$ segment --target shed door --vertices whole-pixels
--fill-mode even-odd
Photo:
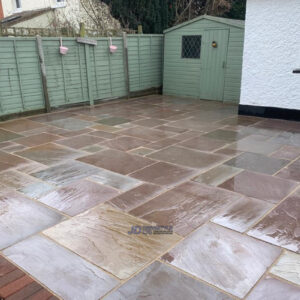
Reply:
[[[227,52],[229,35],[229,29],[209,29],[205,31],[204,36],[203,51],[203,55],[201,59],[200,85],[200,89],[199,93],[200,99],[217,100],[222,101],[224,92],[225,72],[227,56]]]

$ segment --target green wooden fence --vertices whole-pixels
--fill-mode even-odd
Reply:
[[[113,44],[119,48],[113,55],[109,51],[109,38],[96,38],[97,46],[79,43],[75,38],[63,38],[63,45],[69,48],[68,54],[63,56],[59,52],[60,38],[42,38],[42,43],[46,72],[46,85],[51,108],[79,103],[90,102],[97,100],[123,97],[128,95],[127,77],[129,81],[129,92],[135,92],[162,86],[163,35],[127,35],[128,57],[124,48],[124,37],[113,37]],[[43,85],[41,67],[37,42],[36,38],[1,37],[0,42],[0,116],[45,108],[45,85]],[[126,66],[126,60],[128,60],[128,73]]]

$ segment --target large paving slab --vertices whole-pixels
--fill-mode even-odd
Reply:
[[[73,159],[83,155],[83,154],[74,150],[69,149],[53,143],[47,143],[49,144],[44,144],[39,146],[33,147],[23,151],[15,153],[18,155],[25,158],[41,163],[45,165],[53,165],[68,159]]]
[[[138,138],[123,136],[115,139],[104,142],[100,145],[103,145],[110,148],[119,150],[123,151],[127,151],[149,144],[149,141]]]
[[[74,137],[55,142],[58,144],[66,146],[75,149],[79,149],[88,146],[94,145],[104,141],[105,139],[99,137],[88,135],[82,135]]]
[[[296,252],[300,253],[300,237],[299,233],[300,227],[300,190],[299,190],[285,200],[264,218],[253,228],[248,232],[249,235],[268,242],[285,248]]]
[[[227,165],[232,166],[238,168],[247,169],[247,170],[266,174],[273,175],[284,167],[289,163],[289,161],[266,156],[261,154],[253,153],[244,153],[226,162]]]
[[[280,249],[276,247],[230,230],[214,224],[210,223],[203,226],[191,234],[190,236],[180,243],[162,258],[167,262],[193,275],[238,297],[243,298],[250,290],[280,254]]]
[[[282,178],[294,180],[300,182],[300,159],[299,159],[287,167],[281,170],[276,176]]]
[[[40,171],[31,173],[32,176],[55,185],[66,185],[74,181],[99,173],[99,169],[93,166],[76,161],[70,161]]]
[[[186,181],[191,177],[196,174],[195,170],[182,167],[163,162],[158,163],[154,164],[143,169],[135,172],[130,175],[130,176],[139,180],[149,182],[158,185],[165,186],[169,186],[176,185],[182,182]]]
[[[221,165],[209,170],[206,172],[201,174],[192,180],[194,180],[194,181],[214,186],[217,186],[223,183],[234,176],[243,171],[244,170],[225,165]]]
[[[147,157],[184,166],[192,168],[201,169],[199,170],[210,168],[227,160],[227,158],[221,155],[213,154],[185,148],[174,146],[172,146],[165,149],[156,152],[147,156]]]
[[[18,133],[39,128],[43,126],[43,125],[37,122],[32,121],[28,119],[16,119],[18,120],[14,120],[6,122],[0,124],[0,128],[6,130]]]
[[[77,299],[86,299],[97,300],[117,285],[118,281],[107,274],[95,266],[68,250],[42,236],[33,236],[5,250],[3,254],[27,272],[33,276],[63,299],[68,299],[72,300]]]
[[[58,298],[56,297],[32,278],[3,257],[0,255],[0,299],[16,299],[45,300],[58,300]]]
[[[0,143],[5,142],[16,139],[22,137],[22,135],[17,134],[13,132],[8,131],[3,129],[0,129]]]
[[[48,208],[43,205],[39,204],[20,195],[15,192],[10,192],[0,196],[0,249],[3,249],[33,234],[37,233],[62,221],[65,217]]]
[[[18,139],[13,142],[15,142],[22,145],[30,147],[37,146],[43,144],[50,143],[60,139],[62,138],[60,136],[48,133],[40,133],[42,134],[31,135],[27,137],[21,138]]]
[[[101,204],[93,209],[75,217],[67,221],[44,232],[44,234],[96,265],[109,272],[121,279],[126,279],[155,259],[167,251],[173,245],[181,239],[177,234],[168,235],[146,235],[142,234],[136,235],[129,235],[132,226],[149,226],[151,224],[117,210],[106,204]]]
[[[109,205],[110,204],[120,209],[125,211],[129,211],[142,204],[152,199],[164,191],[164,188],[160,186],[146,183],[143,184],[120,195],[109,201]]]
[[[64,213],[71,216],[74,216],[87,210],[97,205],[106,201],[110,200],[118,195],[118,191],[112,188],[88,181],[89,180],[80,180],[72,183],[66,186],[60,188],[38,199],[39,201]]]
[[[217,149],[221,148],[227,144],[227,142],[225,141],[214,139],[209,138],[202,136],[198,136],[200,137],[195,137],[185,141],[182,142],[178,145],[181,145],[185,147],[194,149],[202,151],[213,151]]]
[[[291,252],[285,251],[275,265],[274,264],[270,270],[270,273],[275,275],[295,284],[299,285],[299,289],[300,287],[300,254],[298,254]]]
[[[161,263],[155,262],[136,276],[130,280],[114,292],[103,299],[108,300],[113,300],[126,299],[130,300],[147,299],[163,300],[168,299],[181,300],[183,299],[188,300],[203,299],[226,300],[232,299],[232,298],[201,282],[196,280]]]
[[[126,136],[130,136],[138,138],[143,139],[150,141],[156,141],[173,136],[176,134],[174,133],[148,128],[147,127],[137,126],[137,127],[126,129],[119,132],[121,134]]]
[[[261,281],[253,290],[246,299],[249,300],[267,300],[265,299],[280,300],[284,299],[293,300],[298,300],[300,297],[300,287],[295,286],[271,277],[267,277]]]
[[[102,168],[121,174],[126,175],[135,171],[143,168],[156,162],[153,160],[135,155],[126,153],[125,152],[113,149],[107,149],[109,150],[104,150],[98,153],[97,153],[79,158],[78,160],[82,162]]]
[[[97,172],[93,175],[89,177],[89,180],[93,181],[97,183],[113,187],[123,192],[125,192],[134,188],[142,184],[142,182],[136,179],[113,172],[109,171],[105,169],[98,168]]]
[[[158,224],[170,225],[174,226],[174,231],[181,235],[186,235],[207,221],[222,209],[226,207],[229,203],[237,202],[241,196],[231,192],[195,182],[187,182],[151,200],[129,212],[136,216],[144,219],[150,222],[154,222]]]
[[[23,167],[29,164],[29,161],[22,158],[18,156],[0,151],[0,171],[8,170],[9,169],[15,167]]]
[[[48,123],[50,125],[64,129],[74,131],[81,130],[91,126],[95,125],[95,123],[83,120],[75,119],[77,118],[71,118],[70,116],[70,118],[55,120]]]
[[[246,197],[242,197],[238,201],[233,203],[228,206],[218,215],[212,219],[213,222],[223,226],[240,232],[244,232],[248,229],[258,221],[269,211],[275,206],[271,204],[257,199]]]
[[[249,197],[255,198],[266,201],[270,203],[276,204],[282,200],[292,192],[296,188],[298,184],[293,181],[282,179],[276,177],[263,174],[246,171],[244,171],[220,185],[220,187],[236,192],[240,193]]]

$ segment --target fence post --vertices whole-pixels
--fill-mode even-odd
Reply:
[[[85,25],[84,23],[80,23],[80,32],[79,33],[80,37],[85,37],[86,36]]]
[[[51,111],[51,107],[49,99],[47,84],[46,69],[45,65],[44,54],[43,49],[41,36],[38,35],[36,38],[38,50],[40,64],[42,80],[43,89],[45,102],[45,108],[47,113],[49,113]]]
[[[85,44],[85,57],[86,63],[87,79],[88,87],[89,101],[91,106],[93,106],[94,105],[93,90],[91,74],[91,65],[89,49],[90,49],[88,44]]]
[[[87,44],[84,45],[85,49],[85,57],[86,67],[87,77],[88,91],[90,106],[93,106],[94,104],[93,90],[91,74],[91,69],[90,52],[89,54],[90,46]],[[79,32],[80,37],[85,37],[86,35],[85,25],[84,23],[80,23],[80,34]]]
[[[130,87],[129,70],[129,65],[128,50],[128,46],[127,33],[125,32],[123,32],[123,50],[124,62],[125,80],[127,93],[127,97],[129,100],[130,96]]]
[[[143,29],[142,25],[138,25],[138,34],[143,34]]]

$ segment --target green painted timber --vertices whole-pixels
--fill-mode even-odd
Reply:
[[[207,16],[203,16],[171,28],[165,31],[164,51],[163,90],[164,94],[169,95],[176,95],[201,99],[216,100],[239,103],[241,80],[244,34],[244,21],[226,19]],[[202,35],[201,54],[200,59],[196,59],[182,58],[182,36],[187,35]],[[218,47],[213,49],[212,45],[213,40],[217,42]]]
[[[96,38],[97,46],[78,43],[75,38],[63,38],[63,45],[69,48],[67,55],[62,56],[59,52],[60,41],[58,37],[48,38],[43,36],[42,41],[46,71],[46,78],[49,101],[52,108],[86,102],[93,104],[95,100],[107,99],[127,96],[126,74],[123,49],[124,45],[122,37],[114,37],[111,42],[118,47],[117,53],[109,53],[110,38]],[[44,93],[36,38],[31,38],[0,37],[0,116],[36,110],[45,109]],[[162,86],[163,35],[128,35],[128,61],[130,92],[141,91]]]

